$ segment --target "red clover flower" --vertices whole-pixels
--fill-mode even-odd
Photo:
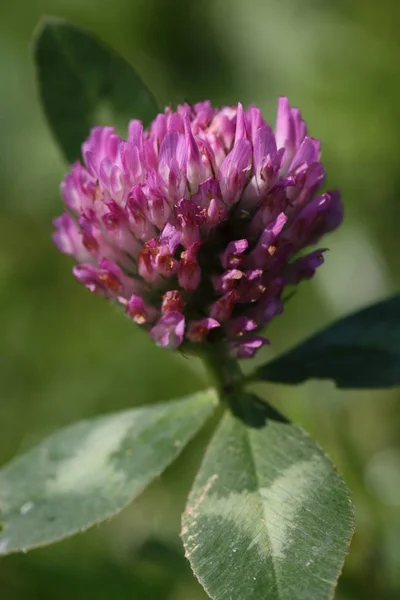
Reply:
[[[82,146],[83,163],[74,163],[60,187],[68,210],[55,220],[54,241],[61,251],[74,257],[78,263],[73,269],[74,276],[90,290],[120,303],[134,322],[145,328],[158,345],[172,349],[197,343],[225,341],[237,358],[250,358],[267,340],[259,334],[271,319],[283,311],[282,295],[286,287],[310,278],[323,260],[323,248],[304,255],[303,249],[318,242],[322,235],[336,228],[342,220],[342,207],[338,191],[319,192],[324,180],[324,170],[320,158],[320,142],[308,136],[299,110],[290,107],[287,98],[279,98],[275,131],[264,121],[260,110],[252,105],[245,112],[241,104],[216,109],[207,101],[193,105],[183,104],[174,112],[169,108],[155,118],[147,131],[137,119],[130,122],[127,141],[120,138],[111,127],[95,127]]]

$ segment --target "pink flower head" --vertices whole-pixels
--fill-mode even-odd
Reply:
[[[323,261],[323,248],[304,254],[303,249],[318,242],[322,236],[338,227],[344,215],[339,194],[336,190],[320,193],[325,173],[320,158],[320,141],[307,136],[306,126],[298,109],[291,108],[286,98],[279,98],[275,130],[264,120],[260,110],[253,105],[245,111],[241,104],[217,109],[207,101],[191,106],[185,103],[174,112],[169,108],[157,116],[147,131],[137,119],[130,122],[127,140],[121,139],[111,127],[95,127],[82,147],[83,164],[75,163],[65,178],[61,188],[67,211],[55,221],[54,241],[61,251],[74,257],[78,264],[74,268],[74,276],[91,291],[115,300],[124,306],[127,314],[135,323],[146,329],[157,344],[171,349],[208,342],[225,342],[238,358],[249,358],[268,341],[259,334],[266,324],[283,311],[282,295],[286,287],[312,277]]]

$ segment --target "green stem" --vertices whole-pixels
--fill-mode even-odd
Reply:
[[[230,355],[226,347],[222,344],[204,344],[201,350],[200,355],[214,384],[220,393],[222,397],[231,392],[242,387],[244,380],[238,361]]]

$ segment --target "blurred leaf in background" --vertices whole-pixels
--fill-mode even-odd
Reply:
[[[390,295],[400,284],[398,241],[399,204],[397,189],[399,184],[400,82],[398,77],[400,4],[394,0],[327,0],[198,0],[82,0],[16,0],[0,9],[0,113],[2,140],[0,155],[1,202],[0,235],[0,362],[2,389],[0,408],[0,459],[2,463],[59,427],[87,417],[192,393],[204,387],[205,377],[199,364],[160,350],[101,299],[90,295],[71,277],[72,262],[57,253],[51,244],[52,220],[62,210],[58,189],[65,167],[41,113],[29,51],[31,35],[43,14],[56,14],[91,30],[130,61],[163,105],[208,98],[216,104],[257,102],[273,125],[277,95],[284,94],[303,111],[312,135],[321,138],[329,185],[341,187],[346,210],[345,226],[327,240],[330,251],[314,282],[305,284],[267,334],[273,343],[256,360],[261,364],[345,313]],[[116,520],[50,549],[0,561],[0,590],[6,600],[31,600],[57,597],[135,599],[199,600],[206,596],[192,577],[178,540],[180,516],[209,430],[191,442],[178,461]],[[299,388],[259,384],[257,390],[303,426],[331,456],[352,489],[357,512],[357,531],[337,594],[338,600],[392,600],[400,594],[400,486],[394,475],[400,471],[400,415],[398,391],[338,392],[331,383],[310,381]]]
[[[36,76],[43,107],[53,133],[67,160],[71,163],[81,159],[81,145],[91,128],[101,124],[112,125],[118,130],[126,129],[133,115],[147,127],[155,117],[159,111],[156,101],[134,70],[121,56],[80,28],[63,20],[54,18],[43,19],[40,23],[33,42],[33,57],[36,67]]]

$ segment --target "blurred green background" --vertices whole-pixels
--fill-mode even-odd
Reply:
[[[312,283],[304,284],[285,312],[268,330],[272,345],[261,353],[257,361],[266,360],[340,315],[389,295],[400,286],[399,227],[400,44],[398,31],[400,4],[397,0],[232,0],[15,0],[0,7],[0,177],[1,181],[0,254],[0,363],[1,375],[0,428],[0,462],[6,461],[60,426],[85,417],[188,393],[205,386],[206,378],[200,364],[158,349],[103,300],[90,294],[71,277],[71,261],[57,252],[51,243],[52,219],[62,211],[58,187],[66,168],[47,128],[37,97],[29,48],[31,34],[43,13],[64,16],[98,34],[132,62],[163,105],[209,98],[216,104],[257,103],[273,124],[277,95],[285,95],[302,110],[312,135],[321,138],[329,185],[342,189],[346,212],[345,225],[329,238],[326,263]],[[192,577],[179,543],[180,515],[210,429],[199,436],[175,464],[130,507],[112,521],[54,547],[0,560],[0,596],[2,600],[99,599],[200,600],[206,596]],[[296,389],[262,384],[256,389],[306,428],[330,454],[350,486],[357,509],[357,530],[337,593],[337,599],[390,600],[400,597],[400,401],[398,391],[339,392],[328,382],[311,382]]]

